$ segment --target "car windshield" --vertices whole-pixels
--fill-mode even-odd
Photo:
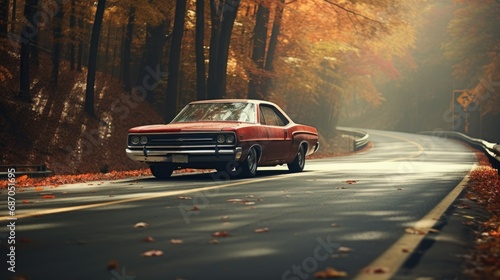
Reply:
[[[186,122],[209,121],[230,121],[254,123],[256,122],[256,116],[254,103],[239,102],[223,103],[215,102],[217,103],[202,103],[188,104],[175,118],[172,122]]]

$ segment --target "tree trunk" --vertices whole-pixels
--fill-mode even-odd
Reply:
[[[35,34],[37,35],[31,38],[30,56],[31,56],[30,62],[32,65],[39,66],[39,52],[38,48],[39,46],[38,42],[40,29],[39,30],[38,22],[35,22],[36,15],[38,14],[39,10],[39,8],[40,0],[36,0],[34,1],[33,12],[32,10],[33,15],[28,19],[32,24],[36,30]]]
[[[205,0],[196,0],[196,25],[195,44],[196,64],[197,86],[197,99],[201,100],[207,98],[206,87],[206,71],[205,67],[204,44],[204,6]]]
[[[70,32],[70,55],[69,53],[70,59],[70,70],[74,70],[75,68],[75,28],[76,24],[75,9],[75,0],[71,0],[71,9],[69,26]]]
[[[168,79],[166,93],[166,108],[165,121],[168,123],[175,117],[177,109],[177,102],[179,71],[182,38],[185,19],[186,5],[186,0],[176,0],[175,16],[169,57],[168,74]]]
[[[37,9],[38,4],[38,0],[25,0],[24,15],[26,19],[25,24],[22,30],[21,39],[20,62],[20,99],[27,102],[31,101],[30,88],[30,73],[29,69],[30,65],[30,49],[31,39],[37,36],[38,30],[34,24],[33,19]]]
[[[99,0],[97,6],[91,37],[88,65],[87,83],[85,99],[85,111],[91,116],[95,116],[94,107],[94,92],[95,80],[97,61],[99,41],[100,32],[102,24],[103,16],[105,8],[106,0]]]
[[[83,60],[82,62],[83,56],[83,39],[81,38],[79,38],[77,54],[77,70],[78,72],[82,72],[82,68]],[[84,23],[83,20],[83,15],[80,15],[79,19],[78,20],[78,28],[81,30],[83,30]]]
[[[253,34],[252,60],[256,69],[252,70],[250,76],[248,98],[254,99],[265,98],[265,94],[262,90],[262,72],[264,67],[266,50],[267,36],[268,31],[267,27],[269,20],[269,8],[265,7],[262,2],[259,3],[256,15],[256,23]]]
[[[0,37],[2,37],[6,38],[7,36],[8,27],[9,17],[9,0],[1,0],[0,3],[1,3],[0,14]]]
[[[278,40],[278,36],[279,36],[285,2],[285,0],[280,0],[277,4],[271,34],[267,51],[265,64],[264,69],[270,74],[274,69],[273,65],[275,56],[276,48]],[[271,78],[268,74],[263,80],[261,87],[262,92],[268,93],[271,83]]]
[[[131,78],[130,74],[131,52],[131,48],[133,36],[134,23],[135,19],[135,7],[131,6],[129,9],[127,26],[123,44],[122,61],[123,65],[122,68],[121,79],[124,83],[125,91],[130,92],[131,90],[131,81],[130,83]]]
[[[267,52],[265,65],[265,69],[269,71],[273,71],[273,65],[275,54],[277,44],[277,40],[280,32],[280,28],[282,20],[283,13],[285,2],[285,0],[280,0],[280,1],[277,5],[274,19],[273,24],[272,31]]]
[[[17,8],[17,2],[18,1],[14,0],[12,2],[12,11],[13,11],[11,20],[12,24],[10,26],[10,32],[13,33],[15,32],[15,23],[17,19],[15,10],[16,12]]]
[[[52,63],[53,65],[51,78],[51,82],[53,85],[57,85],[58,79],[59,70],[60,62],[60,56],[62,41],[62,25],[64,13],[62,3],[61,6],[58,10],[53,19],[53,44]]]
[[[137,84],[143,87],[146,91],[146,100],[151,103],[155,102],[156,98],[154,89],[161,78],[162,73],[161,71],[162,66],[161,64],[163,49],[165,42],[165,35],[167,26],[169,26],[168,21],[164,21],[156,26],[147,26],[146,30],[147,30],[146,40],[143,54],[139,68],[137,79]]]
[[[214,0],[211,1],[212,29],[210,51],[210,56],[208,82],[207,92],[208,98],[224,98],[226,91],[226,77],[230,40],[240,1],[238,0],[227,0],[220,3],[218,8]]]

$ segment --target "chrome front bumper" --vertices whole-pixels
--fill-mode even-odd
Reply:
[[[126,153],[129,158],[135,161],[141,162],[152,163],[167,162],[182,163],[186,164],[191,163],[224,162],[234,160],[238,161],[242,154],[242,148],[240,147],[215,149],[193,150],[186,149],[186,150],[151,149],[145,147],[142,149],[133,149],[127,148]]]

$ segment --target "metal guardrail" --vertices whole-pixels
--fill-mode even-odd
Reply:
[[[366,132],[359,130],[351,130],[347,128],[340,128],[336,130],[347,135],[350,135],[354,137],[353,143],[353,147],[354,151],[358,151],[366,147],[370,141],[369,140],[369,134]]]
[[[491,143],[484,140],[470,137],[462,133],[451,131],[424,131],[418,133],[422,134],[440,137],[454,139],[464,142],[475,148],[476,148],[484,152],[488,157],[491,163],[493,168],[497,169],[500,176],[500,145],[495,143]]]
[[[6,178],[9,174],[8,170],[14,168],[15,170],[14,174],[17,176],[27,175],[31,177],[45,177],[53,173],[52,172],[52,171],[47,169],[46,165],[40,164],[42,165],[0,165],[0,178]]]

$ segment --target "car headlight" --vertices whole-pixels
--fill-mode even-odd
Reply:
[[[232,134],[230,134],[226,136],[226,143],[229,144],[233,144],[235,140],[235,136]]]
[[[222,144],[226,141],[226,137],[225,136],[221,134],[222,135],[218,135],[216,140],[218,144]]]
[[[140,139],[139,136],[132,136],[131,139],[131,144],[136,145],[138,145],[140,143]]]
[[[144,145],[148,143],[148,138],[145,136],[141,136],[140,139],[140,144]]]

